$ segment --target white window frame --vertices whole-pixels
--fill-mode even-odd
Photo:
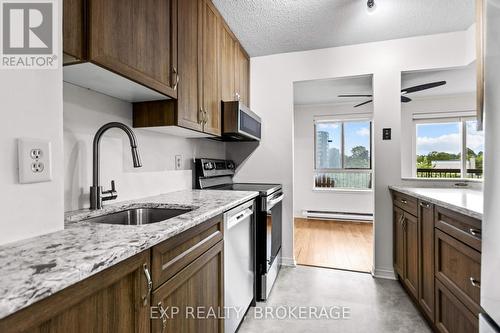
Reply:
[[[445,117],[437,115],[429,114],[426,118],[425,114],[414,114],[413,119],[412,149],[412,177],[417,178],[417,153],[416,149],[417,147],[417,125],[422,124],[454,123],[452,122],[460,123],[459,129],[460,129],[459,134],[461,138],[460,148],[461,156],[461,175],[459,179],[468,180],[467,175],[467,159],[463,157],[467,156],[467,150],[466,133],[467,129],[466,124],[467,121],[477,121],[476,116],[468,115],[472,112],[466,111],[468,112],[456,113],[448,113],[449,117]],[[434,179],[450,179],[448,178],[431,178]],[[418,178],[419,179],[426,179],[424,178]]]
[[[313,132],[314,137],[313,150],[313,173],[312,186],[314,191],[330,191],[353,192],[365,192],[373,190],[373,119],[371,114],[343,114],[345,115],[329,116],[324,116],[314,117]],[[344,163],[343,156],[345,152],[344,141],[344,135],[343,126],[345,122],[361,122],[365,121],[370,123],[370,168],[343,168]],[[316,155],[316,147],[317,133],[316,129],[317,125],[323,123],[342,123],[341,138],[341,160],[342,168],[317,168]],[[320,173],[367,173],[371,174],[371,187],[366,189],[348,188],[323,188],[315,186],[315,176]]]

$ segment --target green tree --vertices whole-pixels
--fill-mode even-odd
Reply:
[[[366,147],[362,146],[356,146],[351,149],[351,156],[345,156],[346,166],[346,167],[351,168],[369,168],[370,166],[370,156],[369,152]]]

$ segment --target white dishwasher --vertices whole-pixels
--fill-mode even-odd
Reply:
[[[224,306],[226,310],[225,325],[225,333],[235,333],[244,317],[246,311],[254,299],[254,228],[254,201],[250,201],[235,208],[229,211],[224,214]]]

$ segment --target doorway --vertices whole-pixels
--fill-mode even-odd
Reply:
[[[364,272],[371,272],[373,264],[373,213],[374,207],[372,161],[372,116],[373,112],[372,93],[372,75],[354,77],[295,82],[294,87],[294,246],[296,264]]]

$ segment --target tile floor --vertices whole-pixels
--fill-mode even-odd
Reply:
[[[240,328],[239,333],[253,333],[282,332],[290,333],[301,332],[367,332],[374,333],[379,332],[390,333],[394,332],[403,333],[426,333],[432,331],[419,313],[397,281],[374,279],[368,274],[302,266],[295,268],[283,268],[274,287],[270,298],[267,303],[258,303],[258,307],[269,306],[276,308],[280,306],[292,307],[297,306],[313,306],[317,308],[333,306],[346,307],[350,308],[350,319],[335,320],[331,319],[314,320],[302,319],[255,319],[256,315],[264,312],[251,308]],[[274,312],[276,316],[284,313]]]

